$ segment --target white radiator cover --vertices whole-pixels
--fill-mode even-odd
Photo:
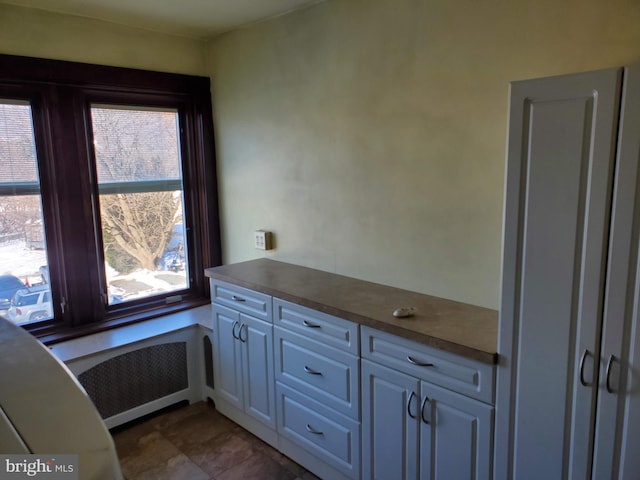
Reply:
[[[67,365],[85,389],[103,418],[109,429],[178,402],[186,400],[191,403],[201,399],[202,395],[198,356],[198,328],[187,328],[120,347],[107,350],[85,357],[68,361]]]

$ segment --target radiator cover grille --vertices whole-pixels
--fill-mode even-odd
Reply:
[[[95,366],[79,375],[78,379],[89,395],[103,419],[107,418],[168,395],[188,388],[187,353],[187,342],[172,342],[143,348],[114,357]]]

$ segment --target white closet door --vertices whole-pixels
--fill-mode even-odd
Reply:
[[[601,353],[600,358],[600,384],[598,400],[594,457],[593,479],[607,478],[637,480],[640,476],[640,334],[638,330],[640,287],[638,264],[638,248],[640,224],[640,193],[638,189],[640,154],[640,63],[625,70],[613,199]]]
[[[597,370],[594,366],[598,357],[611,191],[621,70],[610,70],[519,82],[511,84],[508,155],[505,208],[505,229],[497,395],[496,478],[548,480],[569,478],[584,479],[590,475],[593,441],[593,419],[597,389]]]

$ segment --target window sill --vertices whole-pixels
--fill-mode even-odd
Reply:
[[[213,325],[213,316],[211,310],[211,305],[208,301],[203,304],[190,306],[191,308],[170,311],[166,311],[153,318],[140,321],[135,321],[130,318],[109,322],[94,327],[89,331],[77,332],[84,329],[74,329],[72,333],[66,336],[66,332],[56,333],[54,339],[48,338],[54,335],[38,339],[46,345],[57,358],[65,362],[140,341],[145,339],[198,325],[211,329]]]

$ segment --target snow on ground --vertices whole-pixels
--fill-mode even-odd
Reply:
[[[23,281],[28,277],[31,283],[37,283],[41,281],[39,270],[40,266],[46,265],[46,252],[43,250],[32,250],[26,247],[25,241],[16,241],[0,244],[0,275],[11,274],[19,278]]]
[[[163,270],[153,272],[146,270],[139,270],[123,276],[106,264],[106,273],[109,286],[110,294],[118,297],[120,301],[148,296],[158,293],[183,289],[187,287],[186,275],[184,271],[174,272]],[[19,278],[24,282],[27,278],[30,284],[43,282],[39,273],[39,268],[47,264],[45,250],[32,250],[27,247],[24,241],[17,241],[8,243],[0,244],[0,275],[11,274]]]
[[[127,275],[117,275],[109,277],[109,291],[111,295],[119,296],[124,300],[128,300],[136,298],[141,298],[159,293],[187,288],[185,272],[176,273],[165,271],[157,271],[153,272],[146,270],[137,270]]]

